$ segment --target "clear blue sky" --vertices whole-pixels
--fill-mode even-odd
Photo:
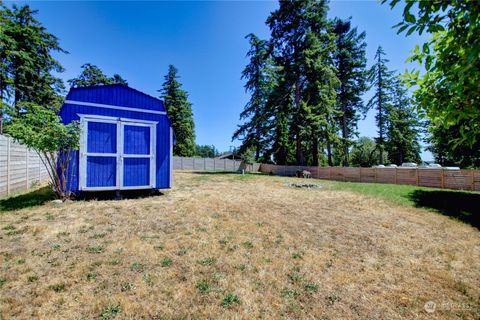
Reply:
[[[98,2],[29,2],[33,8],[39,10],[38,18],[50,32],[59,37],[61,46],[70,53],[57,56],[66,70],[60,77],[67,80],[79,74],[81,65],[88,62],[99,66],[107,74],[119,73],[128,81],[130,86],[154,96],[158,96],[157,90],[161,87],[169,64],[173,64],[178,68],[184,88],[188,91],[194,114],[198,144],[212,144],[222,151],[240,142],[231,142],[231,136],[239,122],[239,114],[248,100],[240,75],[247,62],[245,55],[248,49],[248,42],[244,37],[250,32],[266,39],[270,33],[264,22],[271,11],[278,7],[277,1],[252,1],[156,2]],[[404,63],[410,51],[421,39],[414,36],[406,38],[390,28],[400,20],[401,10],[391,11],[387,5],[381,5],[375,1],[331,1],[329,14],[332,18],[336,16],[343,18],[352,17],[352,24],[367,33],[367,55],[370,66],[377,46],[382,45],[390,61],[389,68],[401,71],[413,67]],[[377,134],[372,111],[359,125],[361,135],[373,137]],[[430,153],[423,153],[423,159],[431,159]]]

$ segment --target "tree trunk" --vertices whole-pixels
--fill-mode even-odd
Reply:
[[[312,166],[317,166],[319,165],[318,152],[318,139],[316,136],[313,138],[312,145],[311,153],[312,159]]]
[[[296,164],[299,165],[305,165],[305,161],[302,148],[302,142],[300,134],[300,129],[298,125],[298,124],[295,125],[296,147]],[[297,79],[295,83],[295,99],[296,111],[299,112],[300,106],[300,86],[299,79]]]
[[[348,146],[347,142],[348,137],[347,126],[347,117],[346,113],[347,109],[345,104],[343,104],[342,107],[343,114],[342,117],[342,135],[344,146],[344,155],[343,166],[347,167],[349,166],[348,155]]]

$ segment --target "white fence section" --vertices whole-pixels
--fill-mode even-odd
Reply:
[[[16,143],[10,138],[6,136],[0,135],[0,197],[8,195],[28,189],[37,183],[48,179],[48,174],[46,169],[37,153],[33,150],[29,150],[23,145]]]
[[[182,157],[178,157],[174,156],[173,159],[173,170],[196,170],[219,171],[239,171],[243,169],[248,172],[253,172],[259,170],[260,164],[252,164],[246,165],[240,160],[221,159],[211,158],[204,158]]]

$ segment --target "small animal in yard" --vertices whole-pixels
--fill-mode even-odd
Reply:
[[[312,178],[312,176],[311,172],[310,172],[306,170],[297,170],[296,172],[296,176],[300,178],[302,177],[307,179],[308,178]]]
[[[308,170],[303,170],[302,172],[303,178],[309,179],[313,177],[312,176],[311,172],[307,171]]]

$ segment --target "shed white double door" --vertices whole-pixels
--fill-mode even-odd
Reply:
[[[117,190],[155,188],[155,152],[156,122],[152,122],[132,119],[104,117],[98,116],[82,116],[80,122],[81,128],[79,174],[79,190]]]

